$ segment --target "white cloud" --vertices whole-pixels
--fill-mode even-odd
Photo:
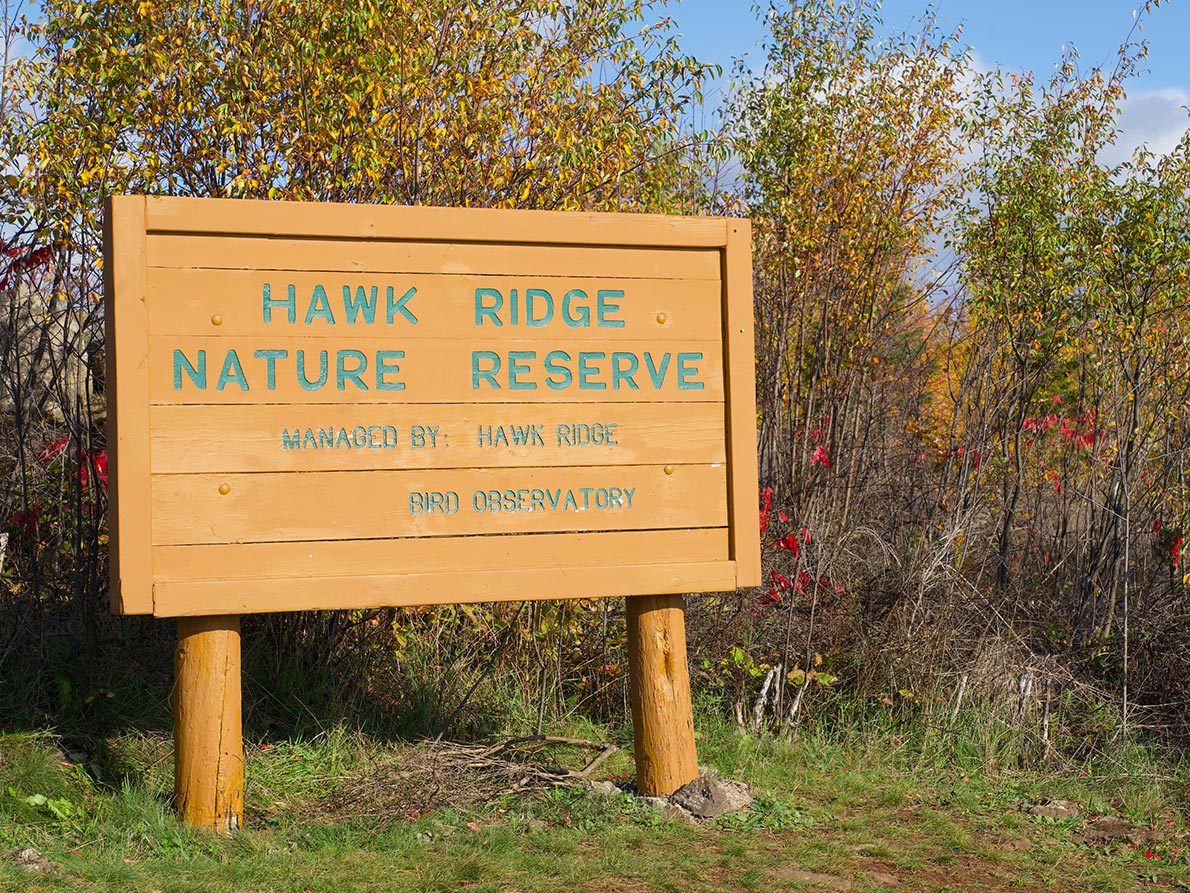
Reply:
[[[1130,92],[1121,110],[1118,124],[1120,132],[1115,144],[1104,151],[1100,156],[1103,163],[1114,164],[1127,160],[1138,147],[1145,145],[1158,156],[1171,152],[1190,126],[1190,91],[1180,88],[1149,89]]]

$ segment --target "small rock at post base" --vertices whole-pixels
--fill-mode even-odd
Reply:
[[[679,789],[670,796],[669,802],[701,820],[711,820],[726,814],[748,808],[753,800],[746,785],[738,781],[720,779],[712,772],[707,772]]]
[[[690,824],[698,824],[699,819],[683,808],[668,801],[664,801],[660,807],[660,814],[663,819],[672,820],[683,821]]]

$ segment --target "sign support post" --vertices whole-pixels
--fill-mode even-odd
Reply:
[[[631,704],[634,730],[634,749],[638,791],[645,796],[666,796],[698,777],[698,766],[694,734],[691,692],[687,660],[683,600],[682,595],[628,596],[626,603]]]
[[[241,666],[240,618],[237,614],[179,618],[175,658],[174,719],[176,804],[183,821],[193,826],[228,834],[242,826],[244,774],[242,735]]]

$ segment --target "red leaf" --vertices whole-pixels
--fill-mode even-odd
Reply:
[[[46,444],[38,454],[38,461],[43,464],[47,464],[51,462],[59,456],[66,450],[69,440],[69,436],[65,435],[57,440]]]
[[[105,449],[92,455],[92,462],[96,475],[106,488],[108,481],[108,462]]]
[[[769,518],[774,491],[772,487],[765,487],[761,492],[760,496],[763,503],[759,513],[759,526],[762,537],[769,523]]]
[[[791,532],[774,543],[774,548],[786,550],[796,558],[799,553],[799,547],[796,535]]]

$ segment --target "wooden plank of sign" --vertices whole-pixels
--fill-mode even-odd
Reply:
[[[149,613],[152,609],[150,543],[150,477],[148,324],[145,301],[145,199],[140,196],[113,196],[106,201],[104,219],[105,256],[110,259],[104,270],[107,401],[107,446],[111,471],[108,492],[110,517],[120,517],[120,525],[112,524],[109,547],[110,598],[113,611],[124,613]]]
[[[153,544],[235,543],[441,535],[652,529],[725,526],[726,522],[726,468],[722,465],[588,467],[579,473],[563,468],[479,469],[232,474],[153,475]],[[458,493],[457,514],[428,510],[412,515],[410,494],[452,493]],[[473,500],[476,493],[513,491],[513,501],[503,511],[475,511]],[[577,505],[572,508],[565,494],[574,487]],[[611,487],[619,488],[618,507],[612,503]],[[542,502],[534,506],[533,491],[542,492]],[[580,487],[597,488],[590,495],[577,492]],[[549,507],[550,494],[558,494],[556,507]]]
[[[168,602],[195,579],[158,579],[161,615],[245,611],[244,588],[222,586],[230,581],[272,580],[263,611],[304,606],[278,604],[301,577],[306,607],[338,607],[359,574],[375,594],[410,576],[410,556],[434,542],[418,572],[442,600],[482,600],[491,589],[473,563],[459,595],[460,557],[488,554],[489,578],[507,579],[511,562],[531,573],[510,597],[558,595],[558,573],[595,595],[731,588],[759,574],[753,477],[755,417],[746,411],[751,385],[736,387],[741,370],[752,377],[747,239],[737,221],[637,216],[140,198],[134,221],[142,249],[138,282],[116,282],[121,248],[108,232],[109,299],[119,293],[110,317],[144,315],[136,375],[126,374],[120,344],[112,347],[110,399],[127,409],[119,379],[146,382],[138,425],[150,440],[134,469],[125,454],[112,482],[118,502],[120,472],[143,475],[147,483],[137,503],[121,503],[117,535],[150,534],[153,572],[220,573],[218,600],[174,610]],[[545,286],[555,299],[555,318],[542,326],[475,327],[474,289],[479,286],[510,291]],[[403,315],[391,324],[346,324],[342,288],[385,291],[395,278],[435,299],[414,328]],[[624,328],[591,326],[569,331],[557,316],[557,289],[624,290],[617,316]],[[264,282],[282,292],[324,286],[343,311],[333,327],[313,315],[308,325],[297,293],[298,322],[262,320]],[[632,491],[641,510],[532,511],[532,495],[575,486]],[[525,490],[519,512],[481,514],[465,503],[458,513],[410,513],[410,491],[431,495],[455,491],[463,501],[489,489]],[[616,447],[583,445],[572,455],[542,432],[584,409],[583,424],[615,413],[620,433]],[[279,442],[285,428],[315,424],[366,432],[368,449],[307,452]],[[487,414],[493,426],[537,426],[538,443],[481,446],[476,430]],[[472,375],[471,351],[495,351],[504,362],[499,389]],[[200,387],[174,364],[174,349],[195,357],[206,350],[208,386]],[[666,565],[677,556],[683,578],[640,586],[639,566]],[[612,355],[640,357],[633,384],[614,388]],[[704,388],[679,388],[674,363],[679,354],[702,354],[691,377]],[[437,426],[443,445],[414,454],[413,425]],[[230,348],[244,365],[252,390],[242,391],[234,374],[218,381]],[[646,351],[652,359],[669,352],[671,364],[656,388],[644,366]],[[136,605],[113,598],[113,608],[127,613],[147,611],[152,600],[139,580]],[[405,426],[409,450],[384,447],[385,426]],[[574,378],[561,384],[544,359],[553,350]],[[527,369],[509,377],[510,351],[533,353]],[[586,378],[606,389],[579,388],[581,353],[595,368]],[[298,382],[296,351],[302,350],[316,381]],[[329,359],[326,384],[317,382],[323,350]],[[682,536],[715,537],[711,544],[679,541]],[[339,356],[347,362],[342,382],[335,373]],[[531,562],[541,556],[564,571]],[[437,418],[417,421],[423,409]]]
[[[751,254],[751,223],[745,219],[730,222],[724,261],[726,356],[729,386],[727,413],[728,417],[732,551],[739,576],[736,585],[741,588],[759,585],[762,578],[759,527],[756,522],[758,465],[755,381],[755,352]]]
[[[500,570],[512,567],[571,567],[611,565],[629,555],[635,563],[664,564],[729,560],[727,528],[690,529],[389,539],[164,546],[155,547],[153,556],[155,580],[170,582],[216,578],[233,579],[343,575],[383,576],[437,571],[457,565],[472,570]]]
[[[733,561],[643,564],[621,563],[602,567],[509,569],[496,573],[462,569],[392,576],[308,577],[160,582],[154,586],[154,612],[159,616],[180,616],[212,613],[234,614],[298,610],[345,609],[538,599],[603,597],[705,591],[729,591],[735,588],[736,570]]]
[[[627,214],[389,206],[332,203],[156,197],[147,200],[147,225],[152,231],[267,235],[294,234],[332,238],[371,239],[413,233],[425,241],[522,242],[544,244],[577,244],[720,247],[725,244],[727,219],[637,214]]]
[[[716,402],[723,399],[722,347],[718,341],[657,342],[633,340],[580,341],[563,339],[539,341],[485,338],[404,340],[399,337],[353,340],[348,348],[338,337],[298,338],[280,335],[264,341],[258,337],[189,337],[159,335],[149,337],[150,399],[153,403],[200,404],[301,403],[305,404],[418,402],[427,403],[489,402],[493,403],[574,401],[579,402]],[[474,389],[472,352],[484,350],[500,354],[499,390],[492,389],[485,379]],[[567,353],[572,380],[566,389],[553,389],[546,384],[546,356],[555,350]],[[404,357],[388,358],[400,370],[385,377],[385,383],[404,383],[401,390],[376,390],[377,351],[404,350]],[[613,387],[612,364],[620,361],[622,370],[630,367],[631,359],[613,360],[612,352],[633,353],[637,359],[634,390],[622,379],[619,388]],[[531,389],[511,389],[509,351],[534,351],[536,356],[518,358],[529,366],[516,380],[536,385]],[[175,377],[175,350],[197,367],[201,350],[206,358],[206,388],[200,390],[181,361]],[[313,391],[299,383],[297,360],[301,350],[307,380],[320,381],[322,351],[328,352],[326,384]],[[230,350],[234,350],[249,390],[245,390],[231,378],[232,366],[221,390],[218,385]],[[361,359],[342,350],[358,351],[367,365],[361,375],[365,391],[347,377],[338,386],[339,357],[348,371],[356,369]],[[701,354],[701,359],[690,359],[686,367],[696,369],[687,384],[702,383],[703,388],[679,387],[679,354]],[[285,350],[287,355],[275,361],[275,386],[267,388],[267,360],[256,351]],[[579,362],[581,353],[594,354],[586,364],[596,371],[588,376],[589,383],[604,387],[581,389]],[[661,388],[653,387],[646,352],[661,382]],[[554,381],[565,381],[559,372]]]
[[[583,247],[513,244],[422,242],[388,240],[364,241],[148,234],[147,251],[149,267],[201,268],[287,271],[292,270],[356,272],[585,277],[609,276],[637,279],[720,279],[720,251],[707,249]]]
[[[158,473],[321,471],[374,469],[621,465],[713,463],[726,461],[723,403],[625,403],[616,405],[552,404],[402,404],[310,405],[270,404],[206,406],[184,405],[153,405],[150,410],[153,468]]]
[[[617,329],[661,341],[721,338],[721,285],[714,280],[483,276],[422,274],[394,276],[385,274],[149,268],[147,294],[151,334],[297,336],[335,335],[345,341],[393,333],[403,338],[456,337],[463,333],[504,337],[602,339],[613,329],[598,325],[596,313],[599,291],[622,291],[624,295],[607,297],[609,319],[622,324]],[[497,311],[500,327],[488,316],[477,326],[476,289],[497,289],[501,305]],[[406,304],[418,321],[415,326],[397,312],[391,325],[387,320],[388,291],[391,287],[396,303],[412,288],[417,292]],[[323,315],[308,314],[320,285],[325,293],[334,324]],[[534,323],[528,321],[527,289],[544,289],[551,297],[533,296]],[[288,309],[275,303],[287,299],[289,285],[294,289],[294,324],[288,321]],[[264,288],[267,283],[272,304],[269,323],[264,319]],[[517,296],[517,325],[512,324],[513,289]],[[497,297],[484,295],[484,307],[495,307]],[[362,308],[371,305],[374,322],[368,323]],[[566,300],[573,288],[586,294]]]

